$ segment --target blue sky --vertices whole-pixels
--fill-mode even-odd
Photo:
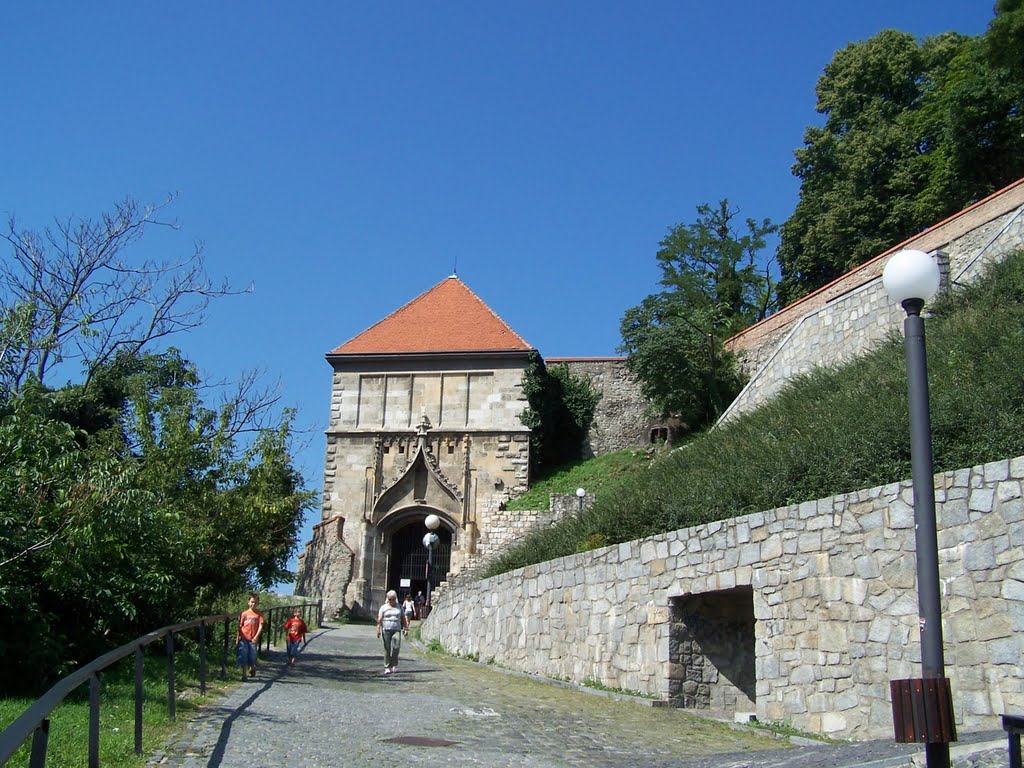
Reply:
[[[992,18],[992,3],[979,0],[652,2],[383,3],[67,2],[6,3],[0,12],[0,65],[5,75],[0,141],[0,215],[15,215],[21,228],[40,229],[55,217],[96,216],[127,195],[149,203],[177,193],[171,212],[181,229],[146,235],[138,254],[181,256],[202,240],[210,274],[253,292],[216,302],[204,327],[174,342],[212,378],[233,378],[246,368],[264,368],[309,433],[296,459],[310,487],[320,489],[331,377],[323,355],[455,271],[525,339],[547,356],[614,356],[623,312],[657,289],[656,245],[674,223],[693,221],[696,205],[726,197],[746,216],[784,222],[795,206],[799,185],[789,171],[805,127],[816,122],[814,84],[836,50],[890,27],[923,36],[949,31],[980,35]],[[317,510],[306,520],[304,539],[320,515]]]

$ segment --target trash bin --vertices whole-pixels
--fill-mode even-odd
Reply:
[[[949,678],[915,678],[890,681],[895,742],[949,743],[957,740]]]

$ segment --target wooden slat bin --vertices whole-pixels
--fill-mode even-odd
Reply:
[[[896,742],[947,743],[957,741],[949,678],[914,678],[890,681],[895,738]]]

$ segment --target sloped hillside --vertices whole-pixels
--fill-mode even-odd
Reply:
[[[793,381],[774,401],[724,427],[706,433],[641,470],[608,483],[590,510],[528,537],[488,565],[488,575],[577,552],[689,526],[904,479],[910,475],[909,430],[902,339],[895,336],[856,362],[837,368],[821,369]],[[935,472],[940,472],[1024,453],[1024,251],[992,267],[983,279],[936,302],[927,326]]]

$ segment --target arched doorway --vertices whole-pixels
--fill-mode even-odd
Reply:
[[[400,601],[407,594],[415,595],[421,591],[425,593],[427,588],[426,574],[428,559],[427,550],[423,544],[423,537],[428,531],[424,523],[426,516],[412,520],[391,532],[391,545],[388,563],[387,589],[397,591]],[[452,541],[452,532],[443,524],[436,532],[439,537],[439,541],[433,552],[431,582],[433,586],[444,580],[450,568]]]

